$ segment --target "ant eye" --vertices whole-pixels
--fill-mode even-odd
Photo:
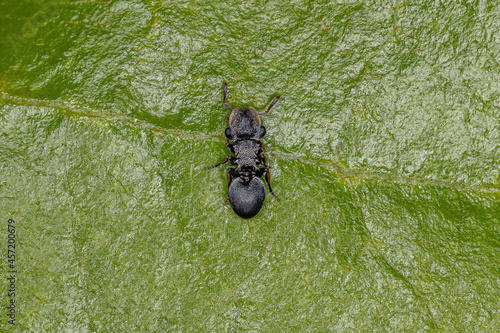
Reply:
[[[261,137],[263,137],[265,135],[266,131],[265,127],[263,126],[261,126]]]
[[[230,141],[232,137],[231,129],[230,128],[226,128],[225,131],[225,135]]]

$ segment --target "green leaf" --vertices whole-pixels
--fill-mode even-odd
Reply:
[[[498,19],[500,6],[493,2],[456,3],[345,1],[284,2],[276,1],[124,1],[94,2],[44,1],[21,2],[9,0],[0,4],[0,203],[3,278],[7,276],[8,219],[16,220],[16,325],[9,325],[6,310],[2,311],[0,329],[22,332],[219,332],[223,331],[442,332],[497,332],[500,328],[500,54]],[[228,155],[224,134],[228,113],[222,104],[222,82],[228,81],[228,103],[265,109],[277,94],[283,97],[263,119],[267,132],[264,142],[274,189],[281,202],[268,195],[260,214],[246,221],[222,204],[228,195],[224,169],[203,170]],[[2,284],[2,309],[8,305],[8,282]]]

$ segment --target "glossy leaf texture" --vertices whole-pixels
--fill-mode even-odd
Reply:
[[[494,332],[500,329],[500,5],[493,1],[173,1],[6,1],[0,4],[0,211],[4,230],[10,217],[17,222],[18,307],[16,327],[10,327],[2,314],[0,328],[25,332],[278,332]],[[229,112],[222,104],[222,82],[228,81],[230,106],[251,105],[263,111],[278,94],[283,97],[263,119],[266,130],[264,141],[274,189],[281,203],[268,194],[259,215],[244,221],[222,204],[228,195],[224,169],[203,170],[228,155],[224,133]],[[7,248],[7,232],[0,235],[2,250]]]

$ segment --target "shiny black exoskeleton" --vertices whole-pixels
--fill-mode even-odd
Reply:
[[[265,187],[263,182],[260,177],[265,174],[270,193],[279,201],[279,199],[274,193],[271,188],[270,181],[270,167],[267,166],[265,157],[263,153],[264,149],[263,145],[261,141],[266,132],[261,122],[260,116],[268,113],[274,104],[278,102],[280,96],[277,96],[271,103],[266,111],[259,112],[253,107],[236,108],[232,109],[226,102],[227,88],[226,82],[224,82],[223,95],[223,105],[231,111],[229,118],[229,127],[224,131],[227,138],[226,144],[229,149],[236,157],[230,155],[226,157],[219,163],[205,169],[210,169],[215,168],[229,161],[232,165],[236,165],[236,168],[230,168],[226,169],[229,192],[226,202],[229,200],[232,207],[236,214],[244,218],[250,218],[256,215],[261,209],[265,196]]]

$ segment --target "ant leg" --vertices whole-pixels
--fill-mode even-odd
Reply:
[[[265,156],[263,152],[264,152],[264,146],[262,142],[263,141],[258,141],[259,145],[260,145],[260,149],[258,154],[259,158],[264,165],[266,168],[267,166],[267,161]]]
[[[260,153],[263,153],[264,149],[264,145],[263,145],[262,141],[258,141],[260,148]]]
[[[267,160],[264,154],[262,153],[260,154],[259,155],[260,163],[262,163],[266,168],[271,168],[269,167],[268,167],[267,162]]]
[[[227,84],[228,83],[224,82],[223,91],[223,105],[228,109],[231,111],[232,111],[232,109],[226,102],[227,88]]]
[[[270,183],[270,174],[269,167],[267,167],[265,168],[259,169],[263,171],[261,172],[266,174],[266,181],[268,184],[269,189],[270,193],[274,196],[277,201],[279,202],[280,200],[277,196],[272,190]]]
[[[262,160],[263,165],[267,168],[269,168],[267,164],[267,160],[264,154],[261,154],[260,157]]]
[[[229,140],[226,140],[226,145],[231,152],[234,153],[234,145],[229,142]]]
[[[235,162],[235,158],[234,157],[230,155],[230,156],[225,157],[221,162],[213,166],[209,166],[205,167],[206,170],[215,168],[223,164],[227,163],[228,159],[234,166]]]
[[[267,109],[266,111],[259,112],[259,115],[263,115],[268,113],[273,106],[277,103],[281,96],[279,94],[271,103]]]

